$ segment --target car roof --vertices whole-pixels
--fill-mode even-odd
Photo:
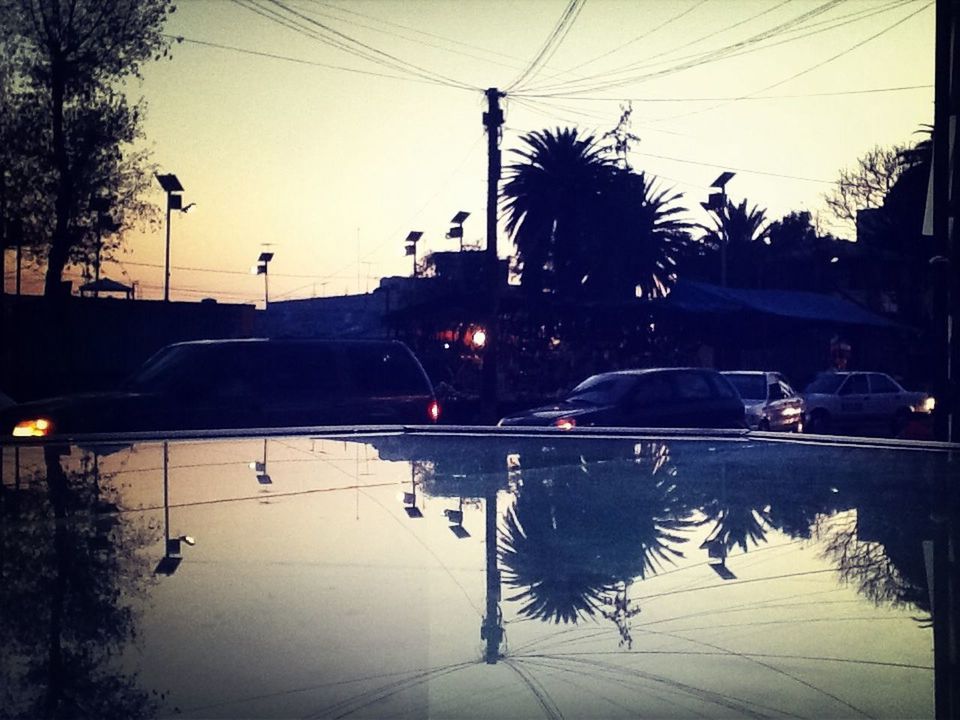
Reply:
[[[309,338],[284,337],[286,338],[239,338],[205,339],[177,342],[167,347],[195,346],[242,345],[262,344],[281,345],[335,345],[342,346],[346,345],[363,346],[399,346],[403,344],[397,340],[377,339],[367,339]]]
[[[716,373],[717,371],[710,368],[694,367],[671,367],[667,368],[645,368],[625,369],[596,373],[590,377],[605,376],[638,376],[653,373],[665,373],[689,371],[693,371],[711,373]]]

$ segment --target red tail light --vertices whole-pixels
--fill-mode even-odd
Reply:
[[[435,400],[430,402],[428,409],[428,416],[433,423],[437,422],[440,416],[440,408],[439,403]]]
[[[573,418],[559,418],[554,421],[554,426],[564,430],[568,430],[573,429],[576,425],[576,420]]]

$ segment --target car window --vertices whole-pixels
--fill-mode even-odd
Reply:
[[[726,398],[738,398],[738,391],[730,381],[723,375],[719,373],[706,373],[705,376],[712,389],[717,397]]]
[[[898,393],[900,389],[893,380],[885,375],[878,373],[873,373],[869,376],[871,392],[876,393]]]
[[[243,374],[248,377],[258,377],[262,394],[276,402],[301,402],[307,399],[334,399],[344,396],[348,386],[334,349],[320,344],[271,343],[244,355]]]
[[[781,400],[786,396],[780,383],[774,382],[769,385],[768,392],[768,398],[772,401]]]
[[[595,404],[603,404],[618,403],[631,392],[636,382],[636,378],[629,375],[595,375],[584,381],[574,388],[565,399],[571,402],[583,402]]]
[[[703,373],[693,372],[681,372],[675,374],[674,379],[677,395],[680,399],[706,399],[714,397],[716,393],[707,378]]]
[[[640,376],[636,381],[634,389],[630,395],[630,402],[640,405],[653,405],[659,402],[667,401],[673,396],[673,389],[669,379],[662,374],[656,373]]]
[[[822,373],[806,386],[805,393],[816,394],[833,394],[837,391],[846,376],[833,373]]]
[[[867,377],[862,374],[856,374],[849,377],[840,389],[839,394],[843,395],[860,394],[867,394],[869,391]]]
[[[765,376],[757,374],[739,374],[734,373],[723,375],[737,390],[741,398],[748,400],[764,400],[767,396],[767,389]]]
[[[411,356],[400,347],[369,345],[345,346],[346,365],[351,373],[355,393],[362,396],[375,396],[422,395],[430,393],[424,375]]]

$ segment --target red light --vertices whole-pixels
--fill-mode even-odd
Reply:
[[[437,401],[433,399],[428,407],[428,414],[432,422],[437,422],[439,418],[440,414],[440,407]]]
[[[576,420],[573,418],[559,418],[553,422],[554,426],[559,428],[563,430],[570,430],[576,426]]]

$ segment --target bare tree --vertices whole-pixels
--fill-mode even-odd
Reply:
[[[856,234],[857,211],[881,207],[887,195],[899,178],[903,169],[902,153],[907,149],[899,145],[887,148],[876,146],[859,159],[854,168],[841,170],[837,181],[833,189],[823,196],[828,209],[828,219],[836,221],[837,226]]]

